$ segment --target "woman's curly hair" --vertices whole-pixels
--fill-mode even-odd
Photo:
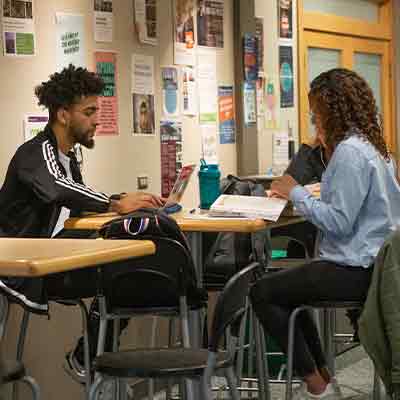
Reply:
[[[388,149],[384,139],[381,119],[378,113],[376,102],[371,89],[365,80],[356,73],[347,69],[337,68],[322,73],[312,81],[309,94],[309,100],[311,105],[321,118],[321,123],[325,133],[326,144],[334,150],[338,143],[345,139],[348,135],[355,134],[359,135],[371,143],[386,160],[390,158]]]
[[[35,88],[35,94],[38,99],[38,104],[46,107],[49,111],[50,121],[54,121],[57,110],[63,107],[68,107],[78,101],[83,97],[97,95],[102,93],[104,86],[104,82],[96,73],[88,71],[86,68],[76,67],[71,64],[60,72],[53,73],[47,82],[43,82]]]

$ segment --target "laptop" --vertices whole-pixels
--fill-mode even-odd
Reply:
[[[169,195],[164,206],[161,209],[168,214],[180,211],[183,207],[179,204],[181,200],[188,185],[190,179],[196,166],[195,164],[191,164],[183,166],[179,173],[177,178]]]

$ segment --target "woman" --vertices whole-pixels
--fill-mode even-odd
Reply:
[[[314,301],[363,301],[366,297],[372,273],[373,261],[385,239],[399,221],[400,188],[396,180],[395,168],[385,143],[374,97],[368,84],[354,72],[344,69],[333,69],[318,76],[311,84],[309,101],[318,140],[324,149],[326,168],[321,180],[321,199],[315,198],[289,175],[285,175],[271,185],[272,194],[291,200],[300,213],[320,230],[321,236],[318,258],[300,267],[266,275],[251,288],[251,299],[255,312],[267,332],[286,350],[287,344],[288,319],[292,310],[302,304]],[[332,379],[328,371],[315,324],[308,313],[300,313],[295,336],[294,365],[297,373],[305,383],[296,394],[298,399],[336,399],[340,397],[340,392],[334,389]]]

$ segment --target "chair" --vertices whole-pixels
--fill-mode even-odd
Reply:
[[[293,361],[294,339],[296,319],[301,312],[309,312],[318,309],[323,311],[323,332],[322,336],[324,348],[327,359],[327,366],[330,372],[333,374],[335,373],[335,356],[334,343],[335,339],[343,339],[353,335],[341,334],[336,334],[334,331],[334,325],[335,309],[359,309],[363,307],[363,302],[357,301],[319,301],[300,306],[293,310],[290,316],[289,323],[288,339],[287,364],[286,390],[285,399],[287,400],[291,400],[292,396],[293,370]],[[379,399],[379,383],[375,373],[374,380],[373,399]]]
[[[171,349],[135,349],[103,354],[97,357],[94,362],[94,370],[102,375],[96,380],[91,389],[89,398],[94,400],[103,383],[110,379],[119,378],[142,377],[160,378],[177,377],[198,378],[202,380],[203,399],[211,399],[210,379],[214,371],[218,369],[224,370],[232,398],[238,400],[239,396],[236,379],[233,367],[234,357],[240,322],[247,306],[247,297],[249,288],[260,268],[259,263],[253,263],[231,278],[218,298],[212,323],[210,342],[208,349],[195,349],[189,348]],[[218,351],[218,345],[227,327],[230,327],[233,340],[226,351]]]

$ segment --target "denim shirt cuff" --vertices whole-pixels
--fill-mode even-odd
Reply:
[[[295,204],[304,200],[304,198],[308,197],[310,194],[304,187],[300,185],[296,185],[290,192],[289,197],[291,201]]]

